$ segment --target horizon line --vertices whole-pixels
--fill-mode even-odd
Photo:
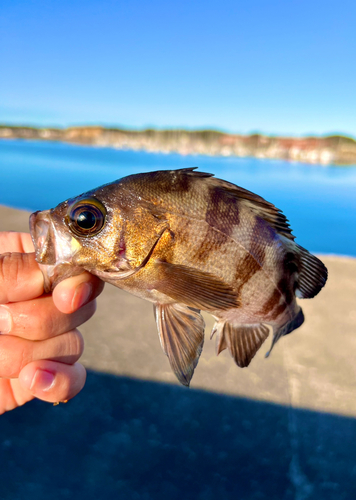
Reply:
[[[228,131],[218,127],[201,127],[197,128],[193,127],[161,127],[150,125],[139,127],[130,127],[123,125],[114,125],[95,123],[88,123],[64,125],[47,125],[43,126],[29,123],[0,123],[0,128],[26,128],[42,130],[45,129],[54,129],[63,130],[75,128],[100,128],[110,130],[120,130],[128,132],[136,131],[137,132],[156,131],[163,132],[167,131],[196,132],[214,132],[228,135],[249,136],[283,137],[286,138],[325,138],[335,136],[349,138],[356,140],[356,136],[350,133],[333,131],[320,134],[316,133],[295,134],[285,134],[262,132],[258,129],[245,133]]]

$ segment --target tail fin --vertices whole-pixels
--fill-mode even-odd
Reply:
[[[317,295],[326,282],[328,275],[327,268],[318,258],[311,254],[305,249],[297,244],[297,252],[299,256],[299,274],[297,283],[296,296],[299,298],[312,298]]]

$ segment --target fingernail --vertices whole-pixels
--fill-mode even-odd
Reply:
[[[72,301],[72,309],[73,311],[80,308],[88,302],[92,294],[92,287],[91,283],[83,283],[77,287],[74,295]]]
[[[8,309],[4,306],[0,306],[0,333],[2,334],[6,334],[10,332],[12,325],[12,317]]]
[[[46,370],[38,369],[37,369],[31,383],[30,390],[35,391],[39,390],[42,391],[46,391],[50,390],[54,383],[55,377],[55,375],[51,372]]]

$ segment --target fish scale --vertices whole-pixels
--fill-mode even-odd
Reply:
[[[246,367],[269,335],[269,328],[273,330],[273,346],[280,337],[291,332],[303,324],[304,316],[295,298],[310,298],[316,295],[327,281],[327,271],[322,262],[296,243],[286,218],[276,207],[259,196],[242,188],[194,169],[182,169],[132,175],[65,201],[51,210],[32,214],[30,218],[31,235],[36,249],[36,258],[44,275],[46,291],[51,291],[61,281],[69,276],[88,271],[105,281],[147,300],[153,302],[160,342],[175,374],[182,384],[189,385],[203,346],[205,325],[200,311],[206,311],[213,315],[216,321],[212,334],[216,336],[216,354],[227,348],[238,366]]]

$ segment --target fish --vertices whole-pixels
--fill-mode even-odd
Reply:
[[[327,281],[327,269],[321,261],[295,242],[288,220],[280,210],[263,198],[243,188],[192,167],[130,175],[65,201],[52,209],[33,213],[30,217],[30,230],[35,249],[36,258],[44,277],[45,291],[50,292],[64,279],[88,271],[102,280],[153,303],[160,343],[180,384],[189,386],[203,348],[205,324],[201,312],[205,311],[216,319],[210,338],[215,336],[217,355],[227,348],[238,367],[247,367],[272,330],[273,338],[268,355],[278,340],[303,325],[304,315],[296,299],[311,298],[318,294]]]

